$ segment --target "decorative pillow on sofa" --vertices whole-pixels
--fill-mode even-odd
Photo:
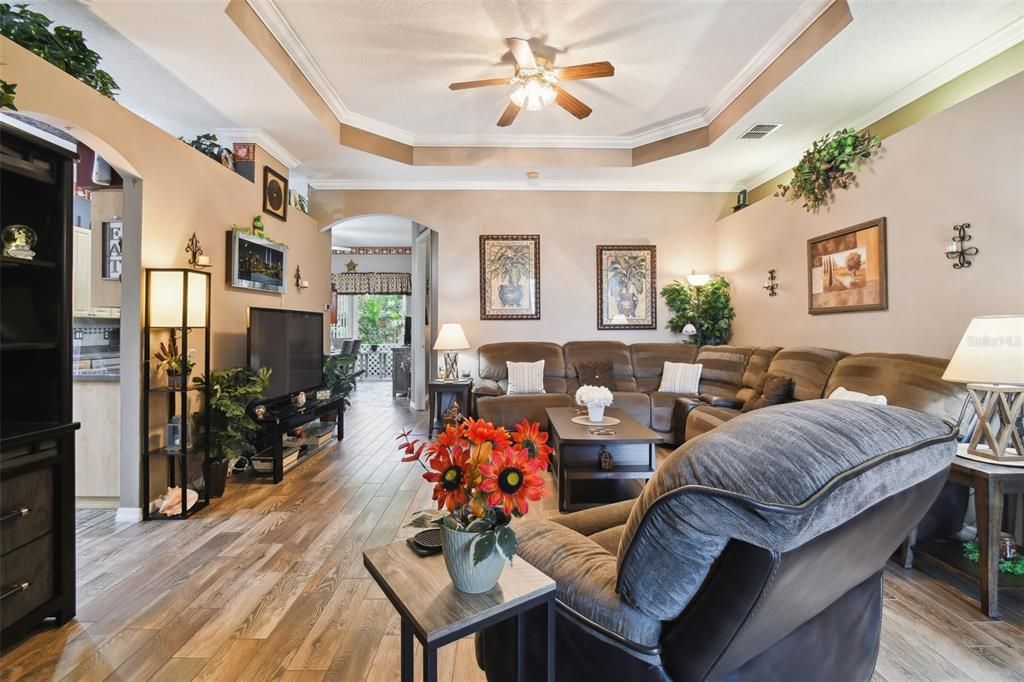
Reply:
[[[575,363],[575,367],[580,385],[587,385],[604,387],[611,391],[617,390],[616,384],[613,374],[613,363],[610,359],[601,361],[585,362],[579,362]]]
[[[827,398],[831,400],[846,400],[883,405],[887,405],[887,399],[885,395],[876,395],[874,396],[859,392],[849,390],[844,387],[840,386],[833,391]]]
[[[545,393],[543,380],[544,374],[544,359],[534,362],[515,362],[507,361],[508,383],[507,394],[538,394]]]
[[[780,404],[788,401],[792,394],[793,384],[792,378],[771,374],[764,374],[755,388],[755,394],[746,400],[740,410],[744,413],[765,407]]]
[[[676,363],[666,361],[664,365],[661,384],[659,390],[661,392],[681,394],[697,394],[699,390],[699,385],[703,364]]]

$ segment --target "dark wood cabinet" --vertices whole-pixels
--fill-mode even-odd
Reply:
[[[74,153],[4,125],[0,130],[0,229],[16,224],[29,226],[37,236],[32,260],[0,255],[0,621],[2,646],[11,645],[46,618],[63,624],[75,615],[74,494],[74,432],[78,427],[71,415],[71,213]]]

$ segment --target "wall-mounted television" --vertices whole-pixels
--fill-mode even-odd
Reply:
[[[249,308],[249,318],[247,338],[248,360],[249,367],[255,369],[266,367],[272,370],[266,397],[271,400],[300,392],[320,388],[323,380],[323,313],[273,308],[254,308]]]
[[[228,250],[230,262],[229,283],[236,287],[278,293],[285,293],[287,289],[287,247],[256,236],[233,230],[228,232]]]

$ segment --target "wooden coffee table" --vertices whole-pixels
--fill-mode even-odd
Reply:
[[[620,419],[620,423],[607,428],[613,433],[604,436],[594,433],[595,427],[577,424],[571,421],[577,414],[576,407],[547,408],[552,440],[552,446],[555,451],[553,462],[560,511],[572,511],[635,497],[645,481],[652,477],[656,467],[656,445],[664,441],[661,436],[639,422],[621,409],[607,408],[604,416]],[[602,469],[600,465],[601,453],[607,450],[613,457],[612,469]],[[586,502],[574,499],[573,492],[589,493]]]
[[[516,618],[515,641],[509,644],[515,651],[514,679],[523,680],[524,613],[536,608],[545,609],[547,621],[547,681],[554,682],[555,614],[555,581],[518,556],[504,570],[497,585],[486,593],[470,594],[457,591],[451,583],[442,555],[438,554],[424,558],[417,556],[403,541],[367,550],[363,554],[363,564],[401,616],[401,682],[413,682],[413,635],[423,646],[423,682],[435,682],[437,678],[437,650],[443,646],[509,618]]]

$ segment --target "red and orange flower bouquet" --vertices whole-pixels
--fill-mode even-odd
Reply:
[[[422,526],[436,524],[442,527],[442,541],[451,573],[450,544],[456,540],[454,534],[473,534],[465,543],[472,551],[472,567],[489,560],[500,565],[512,558],[517,550],[517,538],[508,524],[511,518],[527,514],[530,501],[538,501],[547,493],[541,473],[547,469],[552,450],[547,444],[548,434],[540,430],[539,425],[526,420],[516,425],[514,433],[482,420],[467,419],[453,426],[449,426],[433,441],[413,440],[408,430],[398,436],[404,462],[417,461],[425,468],[424,479],[433,484],[433,495],[438,511],[426,513],[414,520],[413,525]]]

